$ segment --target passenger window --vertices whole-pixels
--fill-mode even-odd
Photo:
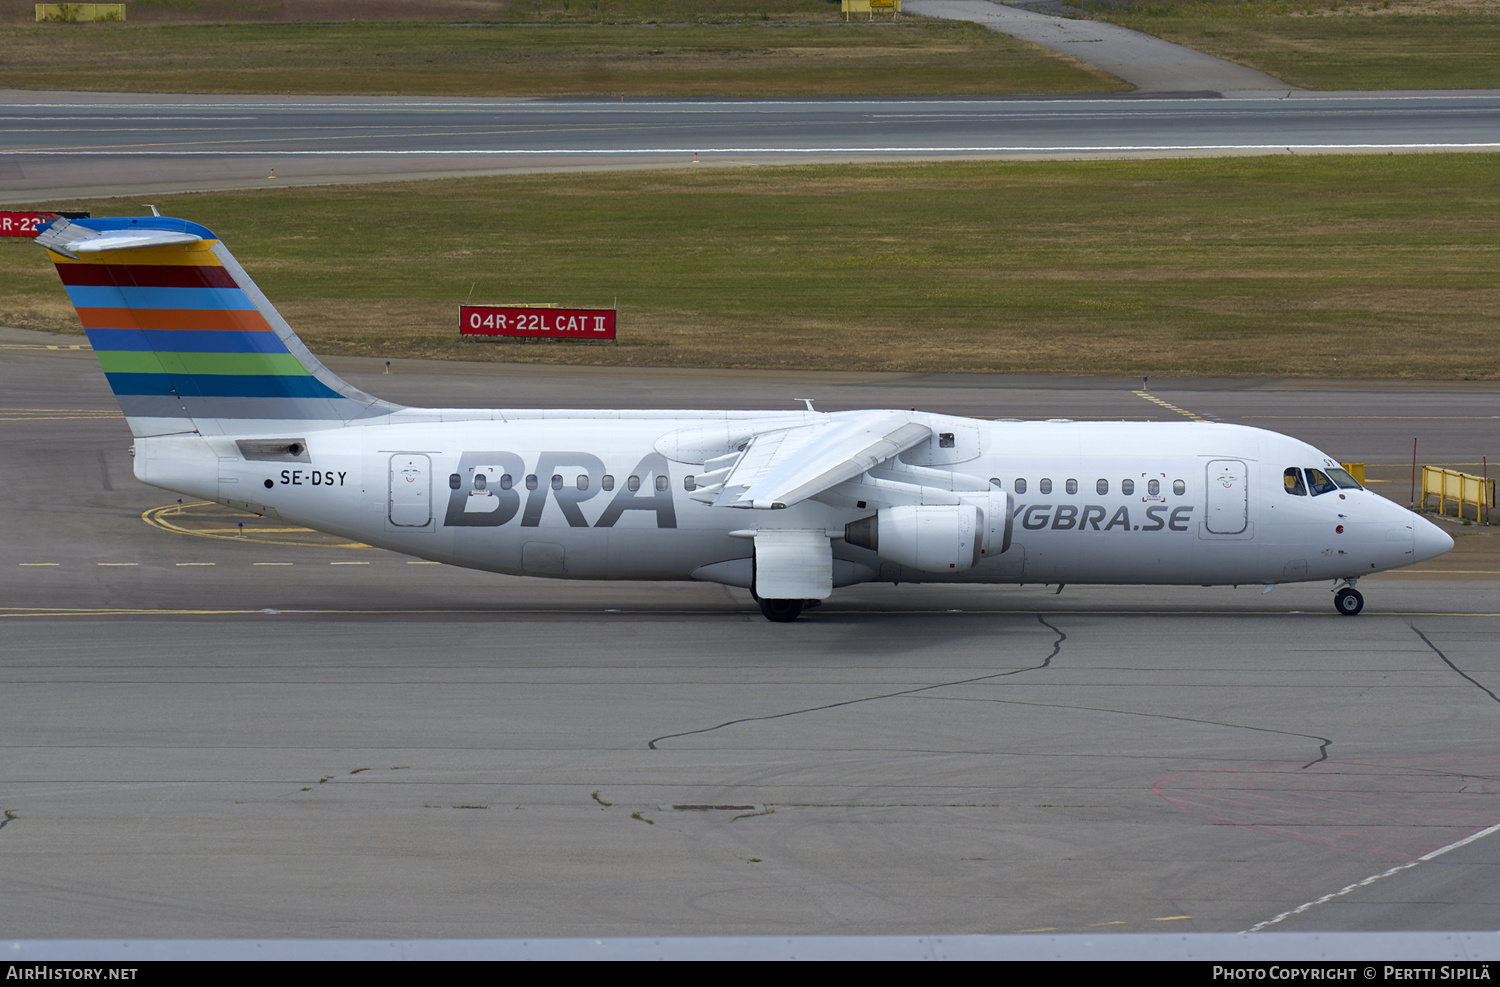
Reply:
[[[457,473],[452,473],[449,478],[449,483],[450,489],[455,490],[460,489],[462,481],[461,475]]]
[[[1072,477],[1066,480],[1065,484],[1066,494],[1073,495],[1078,492],[1078,481]]]
[[[1183,496],[1185,493],[1185,483],[1182,479],[1173,480],[1173,493],[1177,496]]]
[[[563,487],[563,479],[561,475],[554,474],[551,479],[550,485],[553,490],[561,490]]]
[[[684,489],[689,492],[696,490],[695,475],[688,475],[684,477]]]
[[[658,474],[655,479],[655,489],[659,492],[664,492],[668,490],[669,483],[667,475],[662,474]]]
[[[1130,496],[1134,494],[1134,484],[1133,479],[1123,479],[1121,485],[1121,491],[1123,495]]]
[[[1016,478],[1014,486],[1014,492],[1017,494],[1025,494],[1027,491],[1027,481],[1023,478]]]
[[[1335,491],[1337,487],[1329,477],[1320,470],[1309,468],[1306,471],[1309,487],[1313,496]]]
[[[1147,486],[1149,496],[1160,496],[1160,482],[1156,479],[1149,480]]]
[[[507,473],[501,476],[500,481],[501,490],[511,490],[513,483],[513,477]]]
[[[1100,478],[1096,483],[1096,491],[1098,495],[1103,496],[1108,494],[1109,490],[1109,480]]]
[[[640,490],[640,477],[633,475],[628,478],[627,485],[629,491],[636,492]]]
[[[1040,493],[1046,495],[1051,493],[1052,489],[1052,482],[1050,478],[1044,478],[1040,480],[1039,487]]]
[[[538,486],[538,477],[534,474],[528,474],[525,480],[525,485],[527,490],[536,490]]]
[[[603,491],[608,492],[614,490],[614,477],[609,474],[604,474],[601,485]]]
[[[1003,489],[1003,485],[1000,479],[992,476],[989,480],[990,485],[997,488]]]
[[[590,482],[590,478],[587,473],[578,475],[576,482],[577,489],[581,491],[585,491],[589,488]]]
[[[487,479],[486,475],[482,473],[477,473],[474,478],[474,490],[483,491],[487,488]]]

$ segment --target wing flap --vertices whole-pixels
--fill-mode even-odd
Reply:
[[[853,478],[929,438],[932,430],[899,412],[862,412],[758,434],[717,484],[713,505],[764,510],[788,507],[837,484]]]

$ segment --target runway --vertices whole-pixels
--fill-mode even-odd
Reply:
[[[610,102],[372,99],[267,101],[265,97],[121,96],[7,91],[0,94],[0,202],[48,203],[89,197],[551,170],[754,165],[840,161],[1280,154],[1497,149],[1500,126],[1500,97],[1491,92],[1363,94],[1249,93],[1240,98],[1083,97],[1022,99]]]
[[[1491,835],[1398,870],[1500,822],[1500,750],[1496,744],[1500,559],[1491,536],[1460,528],[1456,551],[1413,570],[1366,578],[1363,616],[1335,616],[1327,585],[1224,588],[852,587],[791,626],[763,621],[746,594],[719,586],[552,582],[465,572],[240,522],[136,483],[129,472],[129,436],[92,354],[72,338],[0,330],[7,445],[0,565],[1,888],[12,938],[665,936],[676,935],[1496,929],[1499,845]],[[824,410],[885,405],[990,417],[1205,418],[1278,428],[1370,466],[1373,489],[1404,502],[1413,437],[1425,462],[1493,454],[1494,385],[1157,381],[1006,377],[608,370],[421,363],[329,360],[355,385],[400,402],[453,405],[785,408],[808,395]]]

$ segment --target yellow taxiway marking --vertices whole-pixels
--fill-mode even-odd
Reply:
[[[245,529],[237,525],[235,526],[209,526],[193,529],[184,529],[183,533],[202,535],[208,537],[217,535],[221,537],[223,532],[231,533],[231,537],[239,537],[241,533],[245,533]],[[281,534],[296,533],[318,533],[311,529],[292,526],[280,527],[256,526],[249,532],[254,534],[269,533]]]
[[[1471,415],[1467,416],[1455,415],[1428,416],[1418,415],[1330,415],[1326,416],[1310,415],[1247,415],[1245,419],[1268,420],[1437,420],[1441,421],[1484,420],[1494,420],[1500,417],[1496,415],[1484,416]]]
[[[1194,413],[1181,408],[1142,390],[1137,390],[1132,392],[1137,396],[1196,422],[1206,422],[1206,419]]]
[[[174,564],[179,567],[196,566],[213,566],[217,564],[212,562],[179,562]]]
[[[1183,915],[1176,916],[1169,916],[1152,919],[1152,921],[1171,921],[1191,919],[1191,916]]]
[[[51,566],[60,566],[60,563],[52,562],[23,562],[18,564],[21,566],[40,567]]]
[[[1398,575],[1445,574],[1500,575],[1500,570],[1459,570],[1437,569],[1425,569],[1411,568],[1404,571],[1392,569],[1391,574]]]
[[[123,419],[124,415],[116,414],[112,415],[106,414],[77,414],[71,415],[37,416],[11,417],[0,415],[0,421],[31,422],[70,420],[90,420]]]
[[[201,537],[284,546],[321,548],[374,550],[370,546],[354,542],[322,541],[330,537],[308,528],[288,526],[261,526],[253,524],[261,517],[219,509],[220,505],[206,501],[157,506],[142,513],[141,519],[156,528],[173,533]],[[201,520],[243,517],[253,525],[248,528],[218,524],[198,524]],[[303,538],[277,538],[264,535],[307,536]],[[206,512],[203,508],[215,508]]]
[[[137,566],[141,564],[137,562],[100,562],[95,564],[99,566],[122,567]]]
[[[0,408],[0,421],[34,421],[123,419],[124,415],[118,410],[92,409],[22,408]]]

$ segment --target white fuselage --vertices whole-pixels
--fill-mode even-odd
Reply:
[[[182,434],[136,439],[136,475],[152,484],[425,559],[502,573],[588,579],[706,580],[752,586],[754,533],[772,529],[825,532],[832,541],[835,586],[860,582],[1267,583],[1354,578],[1433,557],[1452,542],[1418,516],[1362,488],[1293,494],[1283,478],[1289,468],[1327,469],[1338,463],[1306,443],[1272,432],[1240,426],[1198,423],[994,422],[917,413],[910,417],[932,429],[933,439],[819,495],[778,510],[741,510],[695,500],[689,479],[769,423],[791,427],[827,417],[811,412],[782,415],[745,412],[486,412],[412,409],[365,423],[309,430],[292,422],[249,438]],[[845,526],[873,513],[859,492],[883,481],[914,485],[977,502],[994,532],[1009,526],[977,563],[960,571],[923,571],[847,542]]]

